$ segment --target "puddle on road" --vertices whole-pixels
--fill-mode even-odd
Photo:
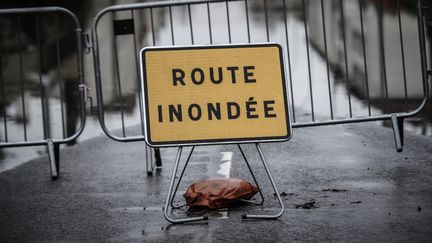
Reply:
[[[212,210],[205,208],[188,208],[186,212],[185,213],[189,216],[204,216],[204,215],[208,216],[209,219],[228,219],[230,216],[231,211],[227,208],[225,208],[217,210]]]
[[[144,211],[145,209],[145,207],[127,207],[129,208],[124,208],[124,211]]]
[[[108,240],[109,242],[114,241],[124,242],[125,241],[141,241],[145,242],[149,241],[164,242],[168,241],[167,236],[171,235],[171,237],[175,236],[175,238],[181,237],[183,239],[188,239],[188,241],[199,242],[197,239],[201,239],[203,235],[207,234],[208,226],[208,221],[204,222],[200,222],[181,224],[166,224],[158,222],[153,225],[149,225],[141,228],[136,228],[125,232],[118,236],[112,238]]]
[[[231,166],[232,162],[233,152],[221,152],[222,157],[220,162],[222,163],[219,166],[220,169],[216,172],[219,174],[225,177],[225,178],[229,178],[230,176]]]
[[[394,188],[394,185],[390,182],[392,181],[384,180],[368,181],[364,181],[358,180],[360,181],[345,181],[344,184],[348,185],[355,188],[368,189],[366,190],[375,189],[390,189]]]
[[[129,240],[143,240],[148,238],[149,237],[163,237],[165,231],[167,227],[165,227],[161,225],[153,225],[155,226],[151,226],[143,228],[139,228],[131,230],[125,232],[119,236],[114,237],[108,240],[111,241],[117,241],[121,242]]]

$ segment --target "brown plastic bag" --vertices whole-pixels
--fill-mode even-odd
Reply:
[[[248,182],[244,180],[231,178],[216,178],[214,179],[209,179],[198,182],[193,184],[189,186],[185,194],[183,195],[186,201],[189,206],[198,206],[207,207],[211,209],[217,209],[225,207],[229,204],[235,201],[243,199],[247,200],[252,198],[256,193],[258,191],[257,187]]]

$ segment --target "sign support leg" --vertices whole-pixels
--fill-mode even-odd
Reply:
[[[256,147],[258,151],[262,162],[274,190],[278,201],[281,207],[279,213],[272,215],[266,215],[268,214],[260,215],[253,215],[245,214],[241,217],[244,219],[276,219],[280,217],[284,213],[285,207],[283,202],[278,191],[272,176],[268,165],[263,152],[259,144],[260,143],[255,143]]]
[[[180,160],[183,147],[179,147],[177,153],[173,171],[172,174],[168,193],[165,204],[164,211],[164,217],[170,222],[175,224],[189,222],[203,220],[208,220],[208,217],[206,216],[195,217],[179,219],[175,219],[171,218],[168,214],[168,207],[170,206],[170,202],[172,197],[172,193],[177,172]]]
[[[192,146],[191,151],[189,153],[188,157],[182,170],[179,178],[176,184],[176,186],[171,199],[170,204],[172,208],[177,209],[181,207],[182,206],[174,206],[173,204],[176,194],[178,190],[178,188],[182,179],[187,166],[190,160],[192,154],[194,150],[195,146]]]
[[[264,202],[264,197],[255,176],[252,170],[245,154],[240,144],[237,144],[238,147],[246,164],[257,187],[259,193],[261,197],[261,201],[260,202],[256,202],[249,200],[242,200],[242,201],[250,203],[257,205],[262,205]]]

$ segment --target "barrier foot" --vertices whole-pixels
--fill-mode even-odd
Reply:
[[[162,167],[162,162],[161,158],[160,149],[158,148],[154,148],[155,163],[156,167]]]
[[[396,148],[397,152],[402,152],[403,148],[404,133],[403,130],[403,118],[397,116],[397,114],[391,114],[391,119],[395,141]]]
[[[145,152],[146,168],[147,176],[152,176],[153,174],[154,166],[152,152],[152,148],[146,145],[145,143]]]
[[[160,149],[158,148],[152,148],[146,145],[145,143],[146,165],[147,176],[152,176],[155,168],[161,168],[162,166],[162,162],[161,158]],[[153,155],[154,153],[154,157]]]
[[[272,176],[268,165],[262,150],[259,144],[255,143],[256,147],[259,153],[260,157],[270,181],[276,195],[278,201],[281,207],[280,211],[276,214],[268,214],[258,215],[246,214],[242,215],[242,219],[276,219],[283,215],[285,208],[284,204],[281,198],[274,181]]]
[[[59,152],[60,154],[59,147],[60,147],[59,144],[55,143],[50,139],[51,140],[47,140],[48,155],[49,163],[50,167],[51,177],[52,180],[56,180],[59,176],[60,163],[59,158],[60,160]]]
[[[164,208],[164,215],[165,219],[174,224],[179,224],[187,222],[199,221],[204,220],[208,220],[207,216],[194,217],[177,219],[171,218],[168,211],[170,206],[175,179],[177,172],[181,156],[182,151],[183,147],[179,147],[177,153],[174,167],[171,178],[169,189]]]

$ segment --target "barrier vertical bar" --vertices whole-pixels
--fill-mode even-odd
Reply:
[[[330,110],[331,120],[335,119],[334,118],[333,107],[332,96],[330,78],[330,69],[329,64],[327,40],[326,29],[325,13],[324,9],[324,5],[323,0],[321,0],[321,11],[322,19],[323,37],[325,53],[326,68],[327,74],[327,81],[329,98]]]
[[[65,124],[64,117],[64,102],[63,91],[64,93],[63,82],[61,66],[60,47],[59,39],[57,37],[56,39],[56,44],[57,64],[57,76],[59,84],[60,102],[61,115],[62,129],[63,138],[66,138]],[[58,14],[56,14],[55,17],[55,23],[57,32],[59,32]]]
[[[211,17],[210,10],[210,6],[209,2],[206,3],[207,7],[207,10],[208,22],[209,36],[210,44],[213,44],[212,30]]]
[[[191,8],[190,4],[187,5],[188,13],[189,25],[190,29],[191,43],[193,45],[194,45],[194,41],[193,28],[192,17],[191,12]]]
[[[156,44],[156,37],[154,27],[153,12],[153,8],[148,9],[150,10],[150,21],[151,25],[152,41],[152,45],[155,46]]]
[[[137,95],[138,97],[139,107],[141,127],[141,132],[143,136],[144,134],[144,129],[145,131],[144,124],[144,118],[142,101],[141,90],[141,86],[139,78],[140,77],[139,66],[139,51],[137,47],[136,34],[135,25],[134,23],[133,37],[133,41],[135,57],[135,62],[137,79],[137,83],[138,91]],[[134,11],[135,10],[131,9],[131,17],[133,22],[135,23]]]
[[[352,118],[353,117],[351,99],[351,91],[350,78],[348,62],[347,47],[346,35],[345,22],[344,9],[343,0],[339,0],[339,4],[341,17],[341,23],[343,42],[344,55],[345,73],[346,91],[348,96],[349,114],[350,118]]]
[[[388,112],[389,108],[389,99],[388,88],[387,71],[385,53],[384,36],[383,9],[383,5],[382,0],[378,0],[378,18],[379,24],[378,22],[379,32],[379,42],[380,50],[379,55],[380,53],[381,74],[381,78],[382,78],[384,82],[385,102],[385,112]]]
[[[291,104],[292,108],[291,110],[293,115],[292,116],[293,122],[296,123],[295,107],[293,91],[292,71],[291,60],[290,52],[289,35],[288,28],[286,10],[287,12],[286,0],[282,0],[283,4],[283,13],[285,32],[285,40],[287,47],[287,52],[288,68],[289,80],[290,92]]]
[[[265,21],[266,32],[267,42],[271,41],[270,40],[269,26],[268,19],[268,15],[267,0],[264,0],[264,5]]]
[[[41,42],[40,23],[40,15],[36,13],[36,34],[38,50],[38,73],[41,96],[40,98],[41,100],[42,119],[43,131],[43,138],[46,139],[49,137],[48,124],[46,123],[50,121],[47,120],[47,109],[45,93],[45,85],[42,78],[42,67],[43,63],[42,62],[43,58]]]
[[[399,34],[401,49],[401,60],[403,75],[404,87],[405,107],[406,111],[409,111],[408,102],[407,80],[406,73],[405,54],[404,47],[404,43],[403,36],[401,19],[400,6],[400,0],[397,0],[397,10],[398,20]]]
[[[175,45],[174,33],[173,24],[172,11],[171,6],[168,7],[169,11],[169,17],[170,23],[171,39],[172,45]]]
[[[371,116],[371,106],[370,102],[369,83],[369,79],[367,63],[366,47],[365,40],[364,27],[363,12],[362,3],[363,2],[359,1],[360,21],[361,28],[362,44],[363,61],[365,77],[365,85],[367,101],[368,109],[368,115]]]
[[[307,56],[308,72],[309,84],[309,92],[310,96],[311,108],[312,122],[316,121],[315,120],[314,107],[313,93],[312,86],[312,78],[310,60],[309,40],[308,33],[307,22],[306,5],[305,0],[302,0],[303,6],[304,26],[305,35],[306,41],[305,39],[306,44]]]
[[[245,5],[245,9],[246,19],[247,29],[248,43],[252,42],[251,41],[250,30],[249,15],[248,4],[248,0],[246,0],[244,1]]]
[[[5,87],[4,82],[5,82],[4,78],[3,67],[3,57],[4,53],[3,48],[3,42],[1,38],[0,40],[0,82],[1,82],[0,86],[2,97],[2,104],[3,102],[2,109],[3,116],[4,130],[5,142],[8,142],[8,138],[7,121],[6,102],[5,91]]]
[[[17,19],[17,30],[16,32],[18,40],[19,45],[18,49],[19,55],[19,63],[20,83],[21,104],[21,105],[23,120],[23,125],[24,141],[27,141],[27,119],[26,115],[25,98],[25,91],[24,76],[23,71],[24,73],[23,66],[23,62],[22,45],[23,47],[22,41],[21,30],[22,32],[20,17],[18,14]]]
[[[117,87],[117,93],[118,99],[120,106],[120,112],[122,128],[122,134],[124,138],[126,135],[125,127],[124,112],[124,108],[122,92],[121,81],[120,69],[118,57],[118,51],[117,40],[116,35],[113,35],[112,37],[114,53],[115,75]],[[115,21],[115,13],[112,13],[113,21]]]
[[[228,1],[225,1],[226,5],[225,3],[226,9],[227,23],[228,37],[230,45],[232,43],[231,34],[230,19],[229,10],[229,6]]]

